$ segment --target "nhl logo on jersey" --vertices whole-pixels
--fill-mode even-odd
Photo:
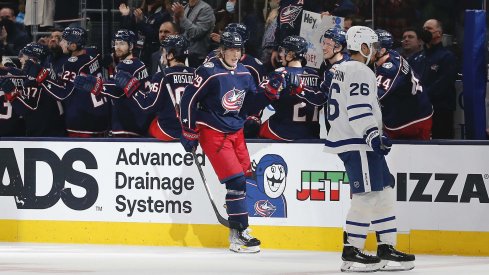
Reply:
[[[394,65],[390,62],[387,62],[385,63],[381,66],[387,69],[391,69],[393,66]]]
[[[126,59],[122,61],[123,63],[128,64],[132,64],[133,62],[133,60],[127,59]]]
[[[211,62],[206,62],[204,65],[204,67],[209,68],[213,68],[214,66],[215,65]]]
[[[222,98],[222,102],[221,102],[223,107],[226,111],[224,112],[227,113],[233,111],[239,111],[241,108],[244,101],[245,95],[245,90],[239,90],[235,88],[233,88],[233,89],[225,93],[223,97]]]
[[[79,59],[77,58],[79,57],[73,56],[69,58],[68,61],[71,62],[75,62]]]

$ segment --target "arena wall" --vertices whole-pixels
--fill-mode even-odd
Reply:
[[[227,247],[227,229],[218,224],[191,154],[185,153],[179,143],[164,143],[149,139],[40,139],[2,139],[0,145],[0,242],[17,242],[147,245],[207,247]],[[489,212],[489,142],[458,142],[440,143],[395,144],[387,160],[396,181],[399,245],[400,249],[414,253],[472,255],[489,255],[489,221],[486,217]],[[282,143],[257,140],[248,143],[255,174],[248,185],[250,220],[254,234],[260,238],[265,249],[340,251],[342,247],[342,230],[350,199],[348,178],[338,157],[327,152],[320,141],[301,143]],[[208,160],[199,154],[207,180],[220,211],[224,216],[224,189],[219,183]],[[368,249],[375,246],[375,238],[372,234],[368,239]]]

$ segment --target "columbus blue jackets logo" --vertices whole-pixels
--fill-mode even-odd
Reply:
[[[283,218],[287,217],[286,199],[283,194],[285,190],[286,186],[287,170],[288,172],[287,164],[281,156],[273,154],[267,154],[261,158],[257,165],[254,160],[252,167],[253,171],[253,178],[247,178],[247,204],[248,212],[250,217],[276,217]]]
[[[300,6],[296,6],[290,5],[282,9],[280,16],[280,23],[283,24],[288,24],[292,27],[294,27],[294,22],[302,10],[302,7]]]
[[[239,111],[241,108],[244,101],[245,95],[245,90],[239,90],[235,88],[233,88],[233,89],[224,94],[221,101],[222,105],[225,110],[225,114],[226,113],[234,111]]]

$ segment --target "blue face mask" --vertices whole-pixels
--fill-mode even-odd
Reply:
[[[226,11],[230,13],[233,13],[235,9],[235,3],[231,2],[228,1],[226,4]]]

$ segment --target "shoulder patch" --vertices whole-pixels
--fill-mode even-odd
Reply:
[[[215,66],[214,63],[210,62],[205,62],[203,66],[207,68],[213,68]]]
[[[263,64],[259,59],[255,58],[255,62],[260,65],[264,65]]]
[[[73,56],[69,58],[68,61],[71,62],[75,62],[79,59],[77,58],[79,57]]]
[[[387,62],[385,63],[381,66],[387,69],[389,69],[393,67],[393,64],[391,62]]]
[[[127,59],[126,59],[122,61],[123,63],[128,64],[132,64],[133,62],[133,60]]]

